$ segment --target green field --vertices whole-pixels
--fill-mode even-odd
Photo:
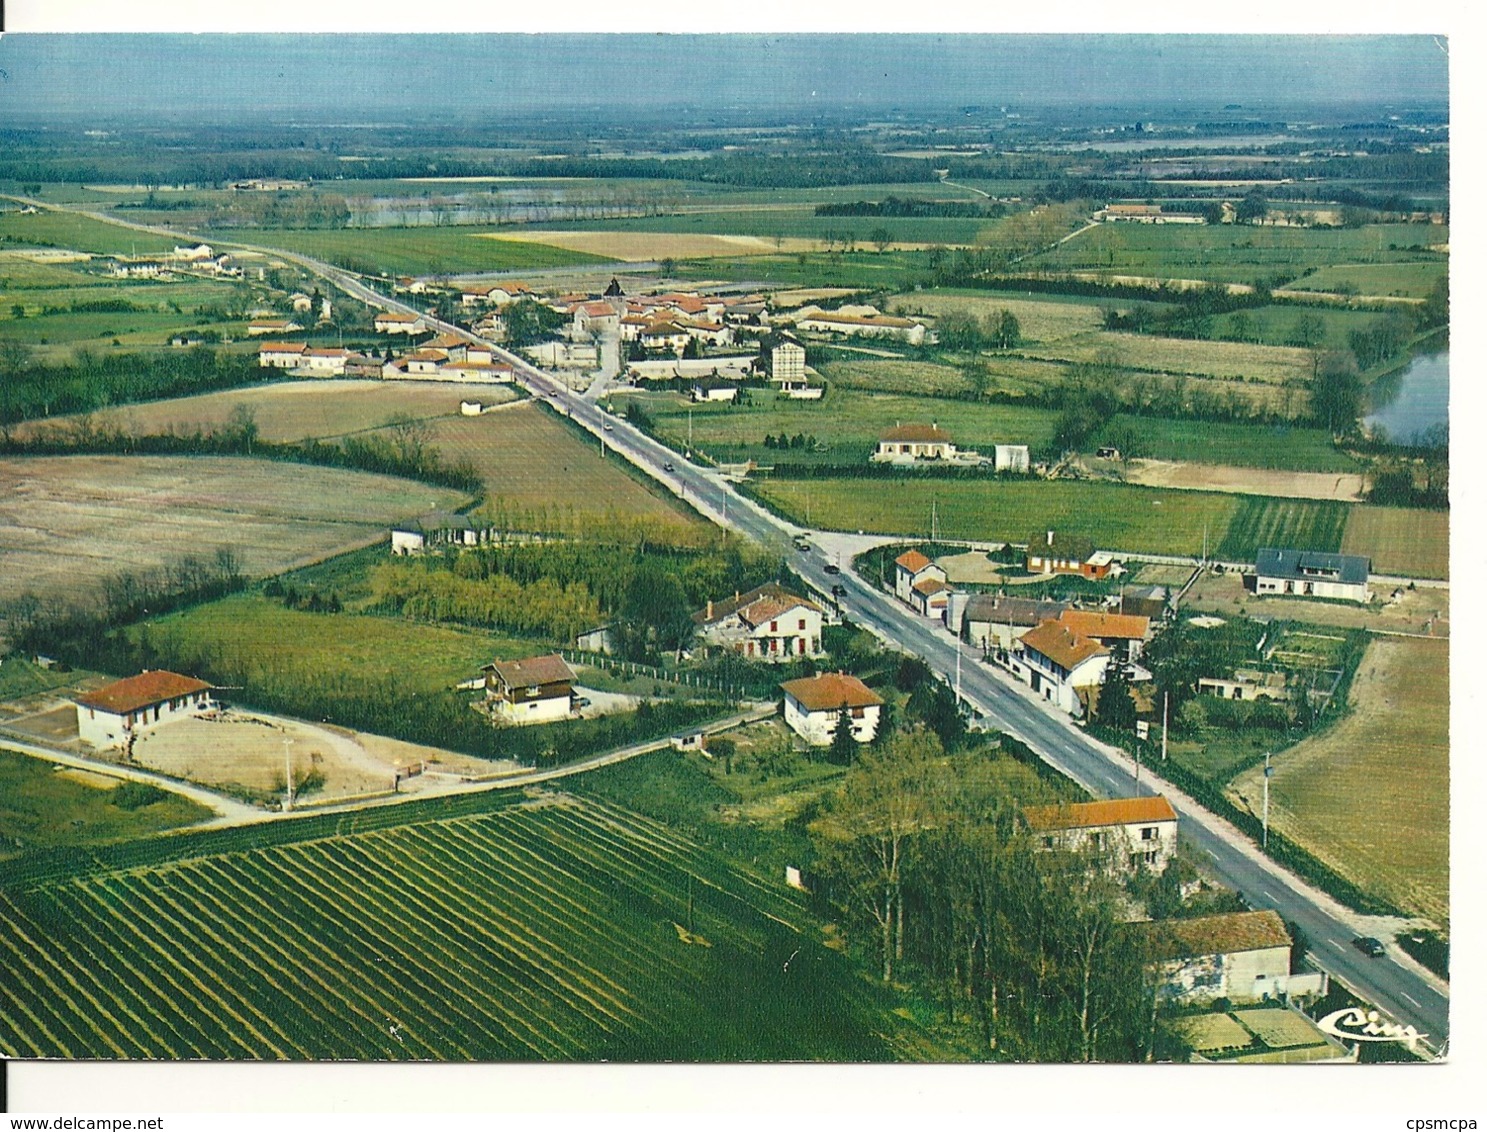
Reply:
[[[1354,264],[1324,267],[1309,273],[1291,285],[1292,289],[1313,291],[1355,293],[1362,295],[1393,296],[1424,298],[1436,283],[1447,274],[1448,266],[1442,256],[1438,262],[1416,263]]]
[[[71,212],[43,211],[34,214],[0,213],[0,246],[19,247],[52,247],[103,255],[146,255],[168,251],[188,238],[175,239],[146,232],[131,230]]]
[[[1390,249],[1448,243],[1448,228],[1429,225],[1371,225],[1356,229],[1318,229],[1221,225],[1154,225],[1102,224],[1052,250],[1025,261],[1024,268],[1249,283],[1258,278],[1280,275],[1292,281],[1320,268],[1359,264],[1446,263],[1444,253]]]
[[[1242,496],[1225,535],[1213,553],[1215,557],[1226,561],[1252,562],[1258,548],[1276,547],[1329,552],[1340,551],[1350,508],[1344,503],[1315,500],[1287,500],[1256,496]]]
[[[533,805],[491,803],[490,813],[93,875],[0,892],[0,951],[7,969],[25,976],[0,982],[0,1053],[22,1057],[556,1061],[625,1060],[888,1060],[894,1055],[894,1032],[907,1029],[839,956],[824,947],[803,908],[782,889],[746,875],[656,823],[610,806],[551,796]]]
[[[438,274],[460,272],[517,271],[608,262],[601,257],[535,244],[482,237],[494,229],[490,225],[463,227],[426,227],[312,231],[256,231],[240,233],[242,240],[301,253],[367,274]]]
[[[1119,414],[1099,433],[1090,446],[1107,443],[1130,428],[1140,439],[1137,455],[1153,459],[1307,472],[1358,472],[1358,462],[1346,453],[1334,448],[1325,430],[1291,426],[1271,426],[1149,417]]]
[[[849,287],[867,290],[899,290],[925,278],[927,270],[924,252],[893,252],[860,251],[853,253],[807,253],[734,257],[715,257],[679,264],[677,277],[701,281],[734,280],[756,281],[778,287]]]
[[[852,238],[863,251],[870,247],[870,234],[881,227],[891,234],[893,242],[954,245],[975,243],[989,231],[993,222],[986,218],[816,216],[813,207],[775,207],[741,208],[622,219],[543,223],[542,227],[576,231],[698,233],[823,241],[833,235],[838,241]]]
[[[121,781],[57,768],[47,761],[0,751],[0,857],[9,857],[21,851],[59,846],[90,845],[147,836],[162,830],[193,824],[211,818],[211,811],[177,795],[167,793],[159,801],[133,809],[119,805],[114,791]]]
[[[428,696],[477,675],[481,666],[493,659],[508,659],[531,655],[536,645],[475,630],[453,629],[370,615],[313,613],[285,608],[280,602],[254,594],[239,594],[146,622],[128,631],[137,641],[143,633],[154,647],[175,656],[201,656],[205,667],[229,666],[244,681],[270,681],[285,687],[312,681],[329,690],[397,688],[400,695]],[[335,584],[330,579],[314,587],[327,597]]]
[[[938,531],[945,538],[1024,542],[1033,531],[1049,528],[1092,539],[1098,547],[1148,553],[1199,555],[1206,525],[1210,547],[1227,528],[1240,503],[1240,497],[1204,492],[1159,490],[1116,484],[1063,481],[1008,481],[858,480],[842,479],[761,480],[755,489],[758,497],[807,527],[926,537],[930,534],[932,506],[936,510]]]

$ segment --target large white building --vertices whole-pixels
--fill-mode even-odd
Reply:
[[[214,706],[209,694],[213,686],[198,679],[162,670],[148,670],[135,676],[123,679],[76,698],[75,703],[79,735],[83,742],[96,748],[130,747],[135,739],[147,732],[174,720],[202,714]]]
[[[783,683],[785,721],[790,728],[813,746],[829,746],[844,711],[850,723],[853,738],[859,743],[871,741],[877,733],[883,701],[857,677],[840,673],[828,673]]]
[[[721,602],[709,602],[706,609],[693,614],[700,638],[705,643],[728,648],[746,658],[774,662],[784,662],[822,655],[821,639],[823,616],[821,608],[813,602],[793,594],[776,584],[769,583]]]
[[[1277,997],[1318,996],[1327,993],[1327,976],[1320,972],[1291,973],[1291,938],[1280,915],[1272,909],[1134,924],[1129,926],[1159,977],[1159,997],[1183,1004],[1198,1004],[1225,998],[1236,1004]]]
[[[1024,817],[1037,844],[1041,849],[1074,852],[1094,852],[1103,856],[1116,871],[1147,869],[1159,872],[1164,870],[1176,851],[1178,815],[1163,796],[1143,796],[1102,801],[1034,807],[1024,810]]]
[[[948,583],[946,571],[917,549],[905,552],[895,560],[895,596],[901,601],[912,606],[915,602],[916,587],[927,582],[934,581]]]
[[[1071,714],[1082,712],[1079,690],[1101,685],[1111,652],[1096,641],[1081,636],[1059,621],[1045,621],[1022,636],[1017,650],[1008,654],[1005,665],[1014,675],[1032,688],[1033,692]]]
[[[1361,556],[1271,548],[1257,550],[1255,570],[1257,594],[1322,597],[1355,601],[1366,604],[1372,599],[1368,583],[1371,564],[1369,559]]]

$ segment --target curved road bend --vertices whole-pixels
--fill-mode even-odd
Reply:
[[[1442,1050],[1448,1034],[1448,987],[1388,941],[1388,955],[1371,959],[1352,947],[1350,940],[1368,927],[1368,921],[1262,855],[1246,837],[1143,767],[1140,788],[1136,789],[1132,764],[1123,754],[1095,741],[984,664],[961,655],[960,693],[991,725],[1020,739],[1051,765],[1100,797],[1162,792],[1182,817],[1185,841],[1196,848],[1217,880],[1241,894],[1252,907],[1273,909],[1300,926],[1311,943],[1313,959],[1333,977],[1397,1022],[1414,1027],[1434,1050]],[[521,383],[707,516],[787,556],[798,528],[745,499],[718,473],[689,464],[681,456],[567,389],[561,381],[494,344],[403,302],[378,293],[344,270],[296,253],[233,243],[295,262],[370,305],[419,315],[441,330],[490,345],[514,369]],[[823,594],[836,582],[846,586],[844,605],[858,622],[893,645],[920,656],[954,684],[958,644],[946,630],[916,616],[847,570],[836,576],[825,571],[828,560],[819,547],[807,555],[793,554],[792,568]],[[88,214],[98,219],[182,238],[187,234],[123,222],[105,214]]]

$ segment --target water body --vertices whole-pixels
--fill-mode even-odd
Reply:
[[[1393,441],[1404,442],[1432,427],[1448,422],[1449,388],[1449,350],[1419,355],[1403,370],[1385,377],[1375,384],[1373,392],[1374,410],[1363,422],[1369,427],[1382,426]]]

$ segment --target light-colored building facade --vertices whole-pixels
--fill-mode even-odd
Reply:
[[[1257,551],[1255,569],[1255,592],[1260,595],[1273,595],[1330,598],[1367,604],[1373,598],[1369,587],[1370,559],[1361,556],[1263,547]]]
[[[1321,972],[1291,973],[1291,938],[1280,915],[1271,909],[1133,924],[1127,929],[1148,958],[1160,979],[1159,997],[1182,1004],[1199,1004],[1225,998],[1236,1004],[1280,997],[1317,996],[1326,993],[1327,979]]]
[[[925,424],[899,425],[883,434],[872,459],[883,462],[909,462],[923,460],[948,460],[956,457],[956,448],[947,433],[936,424]]]
[[[1141,869],[1163,872],[1177,850],[1178,816],[1169,802],[1163,796],[1144,796],[1101,801],[1026,808],[1023,815],[1037,846],[1043,850],[1099,854],[1114,871],[1124,872]]]
[[[258,347],[258,365],[264,368],[293,369],[302,365],[305,348],[303,343],[265,342]]]
[[[1008,654],[1004,662],[1013,675],[1029,685],[1033,692],[1071,714],[1082,712],[1078,689],[1094,687],[1102,683],[1110,657],[1109,650],[1094,641],[1079,636],[1058,621],[1047,621],[1023,634],[1016,650]]]
[[[969,642],[987,652],[1010,650],[1029,631],[1046,620],[1057,620],[1069,607],[1066,603],[990,594],[974,594],[965,604],[962,615],[966,628],[966,637]]]
[[[936,580],[942,582],[948,582],[947,573],[919,550],[910,550],[899,556],[895,561],[894,588],[895,596],[906,604],[913,604],[914,587],[925,581]]]
[[[783,683],[785,721],[794,732],[812,746],[829,746],[844,712],[850,725],[853,738],[860,743],[871,741],[876,736],[883,700],[856,677],[840,673],[828,673]]]
[[[374,318],[374,329],[379,333],[416,335],[424,332],[428,327],[421,317],[401,312],[379,312]]]
[[[121,748],[129,749],[138,738],[152,730],[176,720],[201,715],[215,707],[210,695],[213,686],[199,679],[161,670],[149,670],[77,697],[75,701],[79,735],[83,742],[97,749]]]
[[[496,661],[483,667],[487,701],[494,715],[505,722],[518,725],[545,723],[568,718],[573,712],[573,673],[561,656],[553,654],[516,661]]]
[[[806,354],[800,343],[787,337],[770,351],[770,377],[772,382],[804,384],[806,380],[805,366]]]
[[[436,511],[399,523],[391,529],[391,553],[396,556],[411,556],[448,549],[481,546],[497,540],[500,536],[494,528],[477,523],[470,516],[446,512]]]
[[[705,609],[692,615],[703,643],[727,648],[746,658],[775,663],[818,657],[823,653],[821,642],[823,615],[821,608],[813,602],[793,594],[772,582],[723,602],[709,602]]]
[[[999,444],[994,446],[994,468],[995,472],[1020,473],[1028,473],[1031,468],[1029,449],[1028,445],[1009,445]]]

